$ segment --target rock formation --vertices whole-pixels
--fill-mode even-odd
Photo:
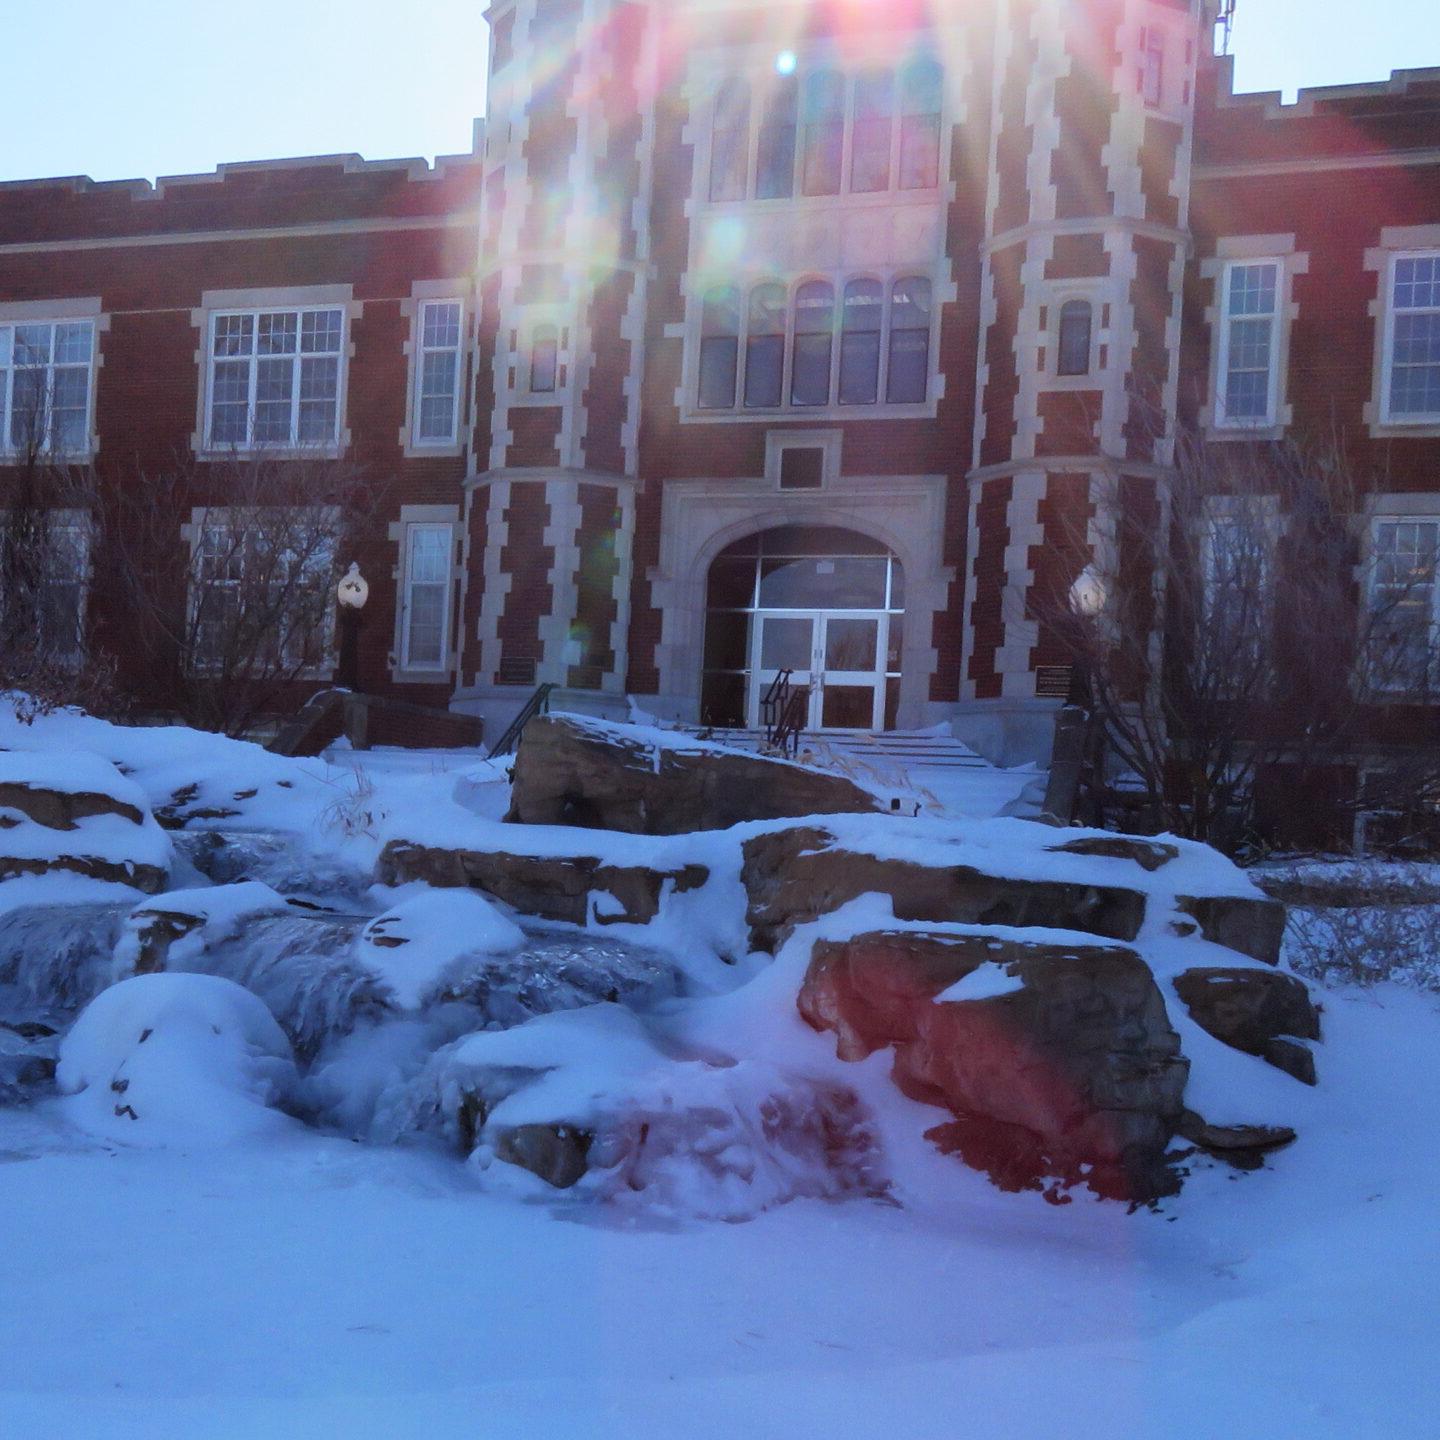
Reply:
[[[565,825],[649,835],[670,835],[727,828],[741,822],[837,813],[871,813],[880,810],[876,798],[842,776],[779,759],[705,743],[676,732],[648,731],[559,714],[534,718],[524,730],[515,761],[510,821],[538,825]]]

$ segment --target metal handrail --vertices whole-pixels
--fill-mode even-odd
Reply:
[[[556,687],[554,683],[540,684],[489,753],[489,759],[495,759],[512,752],[516,747],[525,725],[538,714],[548,713],[551,694]]]
[[[760,701],[760,712],[766,728],[766,744],[774,744],[776,729],[789,702],[793,669],[778,670]]]
[[[810,687],[805,685],[788,691],[786,703],[774,728],[774,735],[771,742],[783,752],[788,751],[798,755],[799,741],[804,731],[809,709]]]
[[[790,669],[779,670],[761,700],[761,711],[766,727],[766,741],[769,746],[798,753],[799,739],[804,730],[811,688],[807,685],[792,689],[791,680],[794,672]]]

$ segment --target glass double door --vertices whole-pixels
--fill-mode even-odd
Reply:
[[[807,730],[872,731],[884,728],[888,613],[847,611],[757,611],[752,639],[751,680],[747,721],[752,726],[762,725],[761,701],[780,672],[790,669],[792,688],[810,687]]]

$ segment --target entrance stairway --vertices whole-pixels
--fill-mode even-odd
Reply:
[[[800,738],[798,759],[844,774],[880,795],[898,813],[994,815],[1001,812],[1031,818],[1038,816],[1043,793],[1042,774],[1003,771],[951,735],[937,731],[869,733],[804,733]],[[759,752],[765,745],[765,732],[760,728],[688,729],[716,742]]]
[[[928,731],[916,732],[895,731],[871,733],[832,732],[806,732],[801,736],[800,749],[828,753],[879,768],[904,771],[911,768],[988,770],[995,768],[975,751],[950,735]],[[717,728],[705,733],[717,743],[758,751],[764,746],[765,732],[759,728]]]

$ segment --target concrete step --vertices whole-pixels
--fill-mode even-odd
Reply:
[[[953,769],[990,769],[990,763],[963,743],[949,736],[900,732],[865,734],[807,732],[801,736],[801,748],[810,747],[867,762],[890,766]],[[764,730],[731,728],[713,730],[709,736],[716,742],[758,751],[764,743]]]

